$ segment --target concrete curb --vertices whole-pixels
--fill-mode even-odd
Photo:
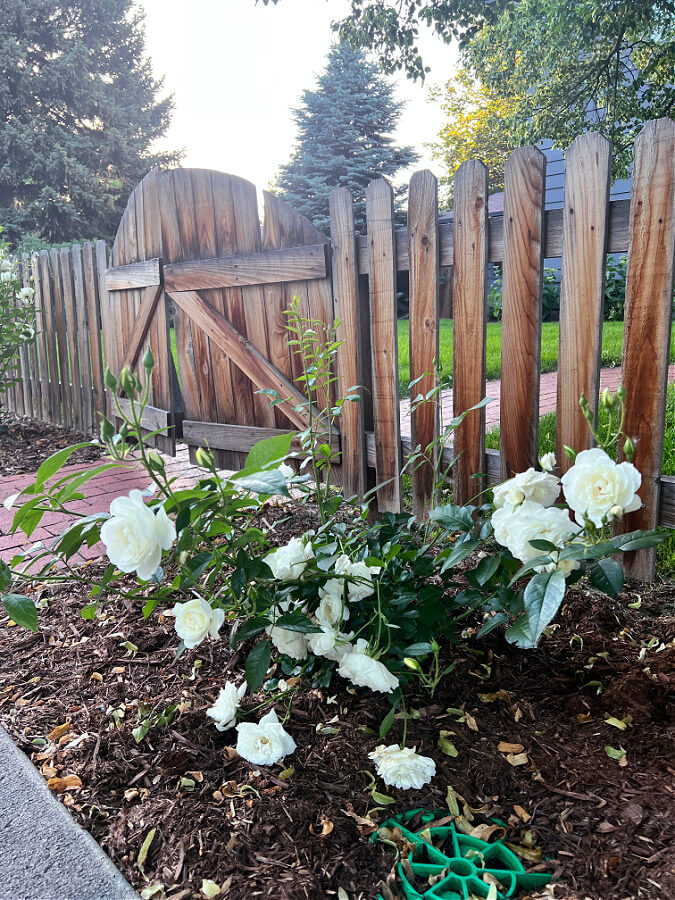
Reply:
[[[0,900],[140,900],[136,893],[90,835],[80,828],[62,804],[51,794],[42,777],[29,760],[14,744],[4,729],[0,725]]]

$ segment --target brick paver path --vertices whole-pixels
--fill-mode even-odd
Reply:
[[[127,463],[128,469],[113,469],[96,477],[83,488],[87,498],[72,505],[75,510],[89,514],[109,510],[112,499],[135,488],[143,490],[150,485],[150,479],[141,467]],[[49,546],[62,532],[69,520],[65,516],[48,512],[28,542],[22,532],[13,535],[9,534],[13,513],[0,506],[0,558],[7,562],[17,553],[38,542]],[[166,458],[167,473],[178,477],[177,487],[192,486],[204,472],[190,464],[187,448],[179,448],[176,458]],[[556,404],[557,372],[542,374],[540,384],[540,415],[554,411]],[[494,401],[486,407],[487,430],[499,425],[500,381],[494,381],[487,384],[486,395]],[[0,503],[34,481],[34,474],[0,478]],[[617,368],[601,370],[601,389],[616,390],[621,381],[621,370]],[[410,435],[410,405],[407,399],[401,402],[401,430],[403,435]],[[447,423],[452,417],[452,389],[442,392],[443,421]],[[98,545],[91,548],[83,548],[81,559],[92,559],[100,556],[103,548]],[[675,382],[675,364],[669,367],[668,382]]]

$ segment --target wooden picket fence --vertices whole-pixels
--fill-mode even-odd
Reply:
[[[285,345],[282,310],[294,293],[328,320],[331,312],[340,320],[337,374],[341,391],[360,384],[363,401],[345,404],[339,429],[340,475],[346,495],[362,495],[374,484],[379,512],[402,509],[401,473],[411,452],[418,447],[427,457],[411,474],[414,512],[422,516],[434,501],[434,470],[438,454],[439,403],[412,404],[411,440],[401,439],[397,347],[397,272],[410,272],[410,376],[414,395],[433,396],[439,335],[439,290],[443,272],[451,271],[454,314],[453,390],[455,416],[479,403],[485,394],[488,263],[503,264],[503,288],[500,451],[485,451],[485,408],[470,412],[442,454],[446,461],[458,456],[452,473],[456,503],[468,503],[485,485],[537,464],[543,259],[562,258],[557,414],[557,458],[563,471],[569,465],[562,446],[591,447],[591,437],[578,403],[582,392],[597,415],[606,254],[628,252],[622,380],[627,391],[625,431],[636,439],[635,463],[643,474],[643,507],[621,523],[628,530],[675,524],[675,479],[661,477],[675,249],[675,122],[665,119],[647,123],[636,143],[631,200],[609,202],[611,146],[601,135],[579,136],[566,155],[564,208],[545,210],[546,157],[533,146],[516,150],[506,163],[504,216],[488,215],[488,171],[478,160],[462,164],[455,177],[454,222],[438,225],[437,179],[428,171],[416,173],[410,181],[407,229],[395,227],[392,187],[382,178],[367,187],[367,234],[356,235],[350,192],[338,188],[331,197],[331,233],[325,268],[318,232],[282,202],[265,194],[265,231],[259,229],[253,186],[231,176],[187,170],[150,174],[133,193],[108,264],[103,244],[40,255],[31,261],[41,319],[39,341],[22,358],[23,385],[16,390],[15,410],[94,430],[96,413],[104,410],[99,329],[99,300],[107,358],[138,360],[147,345],[158,358],[168,359],[166,319],[167,296],[174,300],[182,399],[175,379],[165,372],[152,425],[161,419],[180,428],[179,402],[185,439],[193,447],[209,443],[235,465],[254,440],[293,426],[261,405],[256,390],[278,384],[296,392],[294,362]],[[641,550],[626,561],[629,574],[646,579],[654,576],[654,552]],[[234,227],[245,221],[246,243]]]

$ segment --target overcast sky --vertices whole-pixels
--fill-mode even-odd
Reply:
[[[162,146],[185,149],[185,166],[212,168],[247,178],[261,188],[267,187],[279,166],[288,160],[296,136],[291,110],[298,105],[303,90],[313,88],[317,75],[321,73],[332,40],[331,21],[341,17],[348,8],[347,0],[283,0],[275,7],[246,0],[136,0],[145,12],[147,48],[156,77],[164,77],[166,93],[174,93],[175,107],[172,124]],[[432,69],[425,86],[407,80],[404,75],[395,76],[398,96],[407,101],[398,132],[399,142],[413,145],[423,156],[416,168],[429,167],[436,170],[422,144],[436,138],[441,122],[440,108],[427,101],[429,83],[445,81],[451,74],[457,57],[456,50],[429,33],[423,41],[425,63]]]

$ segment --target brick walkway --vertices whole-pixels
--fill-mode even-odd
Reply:
[[[90,514],[109,510],[110,504],[114,498],[135,488],[143,490],[149,486],[150,480],[141,467],[129,464],[127,470],[113,469],[96,477],[84,487],[86,499],[72,505],[74,510]],[[47,546],[59,536],[68,522],[68,517],[48,512],[28,542],[22,532],[13,535],[9,534],[13,513],[0,506],[0,559],[7,562],[17,553],[38,542],[42,542]],[[174,459],[166,458],[167,473],[178,478],[175,486],[186,487],[193,485],[204,471],[190,464],[187,448],[182,447]],[[540,415],[555,411],[557,372],[542,374],[540,384]],[[486,418],[488,431],[499,425],[500,381],[487,383],[486,395],[494,401],[486,407]],[[20,491],[34,480],[34,474],[0,479],[0,504],[7,497]],[[601,370],[601,389],[617,390],[621,377],[621,370],[617,368]],[[401,433],[410,436],[410,405],[408,399],[401,402]],[[452,417],[452,389],[442,393],[443,422],[447,423]],[[101,544],[91,548],[84,548],[81,555],[83,559],[98,558],[102,552]],[[675,364],[669,367],[668,382],[675,382]]]

